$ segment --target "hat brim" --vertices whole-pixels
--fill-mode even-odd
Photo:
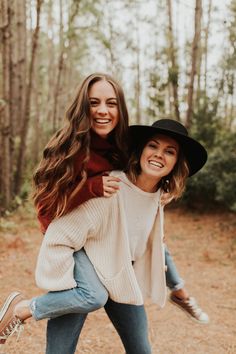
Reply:
[[[150,138],[156,134],[161,134],[169,136],[176,140],[180,145],[183,153],[187,161],[189,169],[189,177],[193,175],[199,171],[205,164],[207,160],[207,152],[203,146],[198,142],[192,138],[186,135],[184,135],[168,129],[164,129],[156,127],[145,126],[139,125],[133,125],[129,127],[130,140],[131,146],[130,144],[131,150],[138,148],[140,145],[144,143]]]

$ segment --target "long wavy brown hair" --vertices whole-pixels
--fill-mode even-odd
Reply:
[[[157,189],[161,187],[164,193],[168,193],[168,197],[166,199],[166,204],[172,200],[176,200],[181,197],[184,191],[186,183],[186,180],[189,174],[189,169],[187,161],[181,149],[181,144],[178,155],[178,158],[174,168],[169,175],[164,177],[157,185]],[[138,176],[141,172],[140,160],[143,150],[146,145],[151,139],[153,137],[150,137],[144,141],[137,147],[132,151],[127,167],[126,172],[130,180],[135,184]]]
[[[55,133],[46,146],[43,152],[43,157],[34,175],[34,181],[35,189],[33,197],[35,205],[39,212],[45,215],[49,215],[53,218],[60,216],[66,213],[69,200],[81,189],[87,178],[86,165],[89,159],[90,143],[90,131],[91,127],[90,114],[89,89],[96,82],[104,80],[110,83],[114,89],[117,99],[119,119],[118,124],[110,135],[110,138],[115,148],[116,152],[110,158],[113,166],[123,168],[127,160],[127,149],[126,151],[128,132],[128,113],[123,90],[116,80],[107,74],[99,73],[95,73],[86,77],[78,89],[72,102],[66,111],[65,118],[66,123],[60,130]],[[78,171],[75,171],[74,162],[79,151],[83,157],[80,182],[76,182],[78,175]]]

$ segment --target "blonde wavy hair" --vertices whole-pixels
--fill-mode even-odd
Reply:
[[[107,74],[99,73],[94,73],[86,78],[79,87],[73,100],[65,114],[66,122],[64,126],[50,139],[43,152],[43,157],[34,175],[33,179],[35,188],[33,198],[35,205],[39,212],[54,218],[64,215],[68,210],[68,203],[73,197],[82,187],[87,179],[86,166],[89,159],[90,145],[90,131],[91,127],[90,114],[90,105],[88,92],[91,86],[96,82],[104,80],[110,83],[114,89],[117,98],[117,102],[119,119],[118,124],[110,135],[116,151],[110,157],[108,153],[109,162],[116,168],[123,168],[127,160],[127,151],[126,151],[128,132],[128,112],[123,91],[117,81]],[[75,170],[74,161],[79,152],[83,158],[79,181],[78,180],[78,171]]]

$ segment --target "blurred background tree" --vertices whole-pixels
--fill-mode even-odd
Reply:
[[[51,0],[0,0],[0,214],[15,207],[23,200],[29,197],[33,172],[42,154],[43,148],[51,135],[63,124],[64,112],[75,89],[84,76],[95,71],[108,72],[118,78],[124,88],[130,113],[130,123],[149,123],[164,116],[177,119],[187,126],[191,133],[207,147],[209,159],[202,171],[188,181],[187,191],[183,201],[189,205],[208,206],[219,204],[236,212],[236,102],[235,98],[236,40],[236,5],[235,0],[222,1],[218,0],[108,0],[62,0],[55,2]]]

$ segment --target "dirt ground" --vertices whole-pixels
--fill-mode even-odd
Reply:
[[[165,224],[166,240],[178,266],[179,271],[186,282],[186,286],[191,295],[195,296],[201,306],[209,315],[211,321],[209,325],[200,325],[193,322],[180,310],[168,302],[163,310],[158,310],[155,305],[147,303],[146,308],[148,316],[150,338],[154,354],[213,354],[236,353],[236,302],[235,298],[236,286],[236,215],[231,213],[201,214],[177,210],[166,210],[165,216],[166,220]],[[41,236],[31,208],[22,208],[15,214],[5,219],[0,219],[0,304],[12,290],[18,290],[31,297],[42,292],[36,288],[34,281],[34,271],[37,255],[41,240]],[[82,333],[76,353],[93,354],[123,354],[124,350],[117,335],[102,309],[89,315]],[[45,331],[46,321],[36,322],[30,319],[26,326],[17,343],[12,336],[5,345],[0,345],[0,354],[43,354],[45,350]]]

